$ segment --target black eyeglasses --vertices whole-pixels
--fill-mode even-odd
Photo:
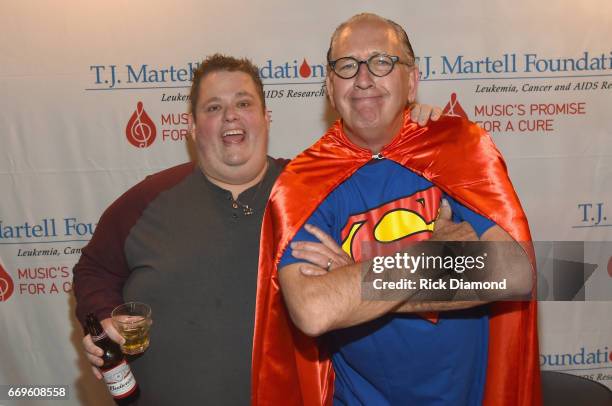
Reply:
[[[351,79],[357,75],[361,64],[366,64],[369,72],[378,77],[382,77],[391,73],[396,63],[402,64],[410,67],[412,65],[408,63],[400,61],[398,56],[392,56],[384,54],[376,54],[365,60],[361,60],[351,57],[343,57],[332,61],[328,61],[328,63],[331,68],[340,78],[347,79]]]

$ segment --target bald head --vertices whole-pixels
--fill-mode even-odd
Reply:
[[[404,29],[400,25],[389,19],[387,19],[372,13],[361,13],[356,15],[355,15],[339,25],[335,30],[331,37],[330,44],[327,54],[327,60],[330,61],[338,57],[333,54],[335,45],[338,39],[341,35],[348,34],[344,31],[350,30],[353,25],[365,22],[379,23],[384,26],[385,25],[392,29],[392,31],[401,45],[402,52],[406,62],[412,65],[415,63],[415,58],[413,50],[407,35]]]

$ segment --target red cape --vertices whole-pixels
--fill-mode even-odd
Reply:
[[[284,250],[299,229],[330,192],[372,158],[371,151],[353,145],[342,132],[342,124],[338,120],[320,140],[293,160],[285,169],[274,186],[263,221],[258,280],[252,371],[252,405],[332,405],[334,376],[331,360],[316,340],[301,333],[291,322],[279,289],[277,266]],[[474,124],[462,119],[445,117],[427,127],[420,128],[409,120],[409,115],[405,114],[404,124],[398,135],[381,152],[384,157],[395,161],[426,178],[468,208],[492,220],[509,233],[517,242],[531,241],[527,220],[507,174],[506,164],[488,134]],[[497,302],[489,305],[490,323],[488,362],[484,404],[497,406],[540,405],[541,399],[537,331],[536,300],[522,302]],[[526,250],[534,264],[533,252],[529,243]]]

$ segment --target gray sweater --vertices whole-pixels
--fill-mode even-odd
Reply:
[[[177,166],[150,176],[129,190],[111,205],[102,216],[92,239],[83,250],[82,255],[74,270],[74,290],[77,300],[77,316],[82,323],[87,312],[94,312],[101,320],[110,316],[111,309],[125,301],[139,301],[149,304],[152,309],[151,345],[145,353],[129,361],[141,390],[140,405],[178,405],[199,404],[248,405],[250,396],[250,372],[260,229],[266,203],[271,189],[286,161],[269,159],[269,168],[262,182],[243,192],[235,203],[230,193],[207,180],[197,165],[190,163]]]

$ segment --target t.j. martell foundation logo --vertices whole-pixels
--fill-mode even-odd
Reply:
[[[8,273],[7,273],[0,262],[0,302],[7,301],[13,293],[14,285],[12,279]]]
[[[451,99],[445,107],[443,111],[443,115],[458,117],[461,117],[469,120],[468,116],[457,99],[456,93],[451,93]]]
[[[270,59],[260,64],[259,65],[259,77],[267,83],[272,80],[301,79],[316,79],[321,80],[325,78],[326,66],[322,64],[310,64],[304,56],[300,64],[299,59],[295,59],[292,61],[286,61],[283,63],[278,63]]]
[[[304,58],[299,70],[300,76],[304,78],[307,78],[311,76],[312,72],[312,70],[308,64],[305,58]]]
[[[139,101],[136,109],[133,113],[128,122],[125,130],[128,141],[134,146],[138,148],[145,148],[151,146],[156,137],[156,126],[144,109],[143,102]]]

